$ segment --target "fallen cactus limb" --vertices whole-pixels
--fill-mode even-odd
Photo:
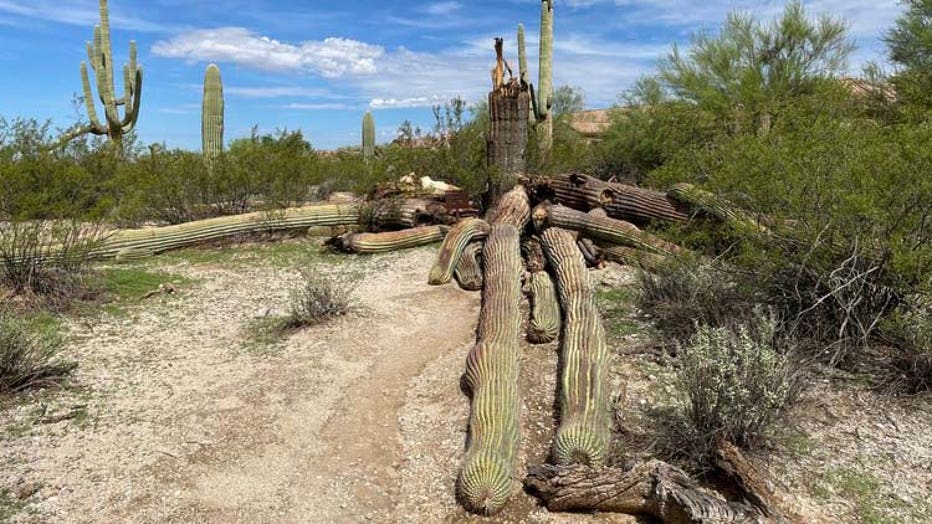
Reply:
[[[375,208],[372,214],[373,222],[380,227],[408,229],[433,224],[444,224],[450,222],[450,217],[444,205],[438,202],[424,199],[389,199],[381,201],[376,201],[370,204]]]
[[[658,221],[670,221],[679,222],[689,220],[690,216],[680,203],[663,193],[628,185],[606,182],[584,174],[557,174],[537,184],[536,191],[553,197],[554,201],[578,210],[587,211],[597,208],[603,208],[610,217],[642,224]]]
[[[553,459],[558,465],[579,463],[594,466],[602,466],[608,457],[612,421],[607,381],[605,376],[609,355],[600,315],[590,286],[586,264],[577,246],[574,233],[551,226],[542,233],[543,246],[547,259],[555,274],[564,320],[561,348],[560,406],[561,410],[560,423],[553,446]]]
[[[587,511],[610,512],[651,517],[661,522],[675,524],[698,523],[751,523],[768,522],[756,508],[741,503],[729,502],[702,489],[681,470],[657,459],[638,464],[628,471],[612,468],[591,468],[583,466],[559,466],[545,465],[531,468],[524,482],[528,490],[541,499],[550,511]]]
[[[588,267],[595,268],[600,268],[604,267],[605,260],[601,250],[595,244],[593,241],[587,238],[577,238],[577,245],[585,260]]]
[[[665,263],[667,259],[662,255],[624,246],[620,246],[608,244],[600,244],[597,248],[605,260],[617,263],[623,265],[638,267],[648,271],[653,271]]]
[[[528,274],[527,285],[530,308],[530,315],[527,336],[529,342],[535,344],[543,344],[552,342],[557,339],[560,333],[561,321],[561,313],[556,291],[552,278],[545,270]]]
[[[682,248],[641,230],[633,224],[620,220],[595,216],[560,205],[541,204],[535,208],[533,215],[535,226],[539,229],[549,226],[576,231],[591,239],[620,245],[624,245],[662,254],[678,254],[683,252]]]
[[[107,235],[90,253],[90,258],[103,259],[120,257],[129,258],[155,254],[242,234],[307,229],[314,226],[330,226],[354,224],[359,220],[358,208],[354,205],[325,204],[286,209],[274,212],[259,212],[214,218],[170,226],[135,230],[117,230]]]
[[[482,242],[473,242],[467,245],[454,271],[454,277],[461,288],[468,291],[478,291],[482,289],[483,283],[483,278],[481,262]]]
[[[727,225],[736,231],[753,233],[765,232],[767,228],[725,200],[710,192],[699,189],[689,183],[681,183],[673,186],[668,192],[669,197],[687,206],[696,213],[711,217]]]
[[[450,229],[440,249],[437,260],[431,269],[428,280],[428,285],[440,285],[449,283],[467,245],[474,240],[482,239],[489,235],[490,227],[486,221],[476,218],[469,218],[459,222]]]
[[[521,264],[518,229],[511,225],[494,225],[483,250],[485,286],[477,333],[477,342],[467,357],[465,383],[471,395],[471,404],[465,460],[458,479],[458,493],[465,508],[472,512],[489,515],[500,510],[514,491],[513,475],[519,440],[518,369],[521,291],[520,286]]]
[[[352,253],[371,254],[388,252],[422,246],[443,240],[449,228],[441,225],[435,225],[381,233],[359,233],[343,235],[338,240],[338,246],[345,251]]]
[[[524,229],[530,220],[531,214],[531,207],[529,197],[526,189],[523,186],[519,185],[506,193],[501,199],[497,207],[492,214],[489,220],[490,224],[509,224],[515,226],[520,232]]]

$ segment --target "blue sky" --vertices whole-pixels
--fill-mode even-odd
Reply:
[[[464,1],[460,0],[390,2],[315,0],[110,0],[115,63],[127,61],[129,39],[136,39],[145,77],[138,133],[143,142],[165,142],[169,145],[199,150],[201,89],[205,66],[213,61],[221,67],[226,95],[226,140],[247,135],[254,124],[264,133],[282,128],[302,130],[316,148],[326,149],[359,143],[362,114],[374,111],[380,141],[389,141],[405,118],[428,129],[432,121],[430,106],[459,95],[472,102],[483,99],[490,88],[489,69],[493,64],[492,37],[506,37],[506,58],[516,63],[515,26],[523,22],[527,30],[532,79],[536,78],[540,2],[536,0]],[[556,0],[554,83],[582,87],[588,108],[607,107],[639,76],[652,71],[655,63],[675,42],[686,46],[692,33],[716,30],[730,10],[745,10],[767,20],[782,11],[783,1],[702,0]],[[76,120],[71,98],[80,91],[79,65],[97,19],[98,0],[0,0],[0,116],[50,119],[65,128]],[[811,15],[825,12],[848,19],[858,49],[849,66],[855,73],[866,60],[884,59],[880,35],[902,11],[896,0],[815,0],[804,2]]]

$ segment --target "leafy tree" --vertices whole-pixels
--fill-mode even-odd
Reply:
[[[903,0],[908,10],[898,18],[895,26],[885,33],[884,40],[888,45],[890,53],[890,59],[895,63],[907,69],[928,71],[932,70],[932,0]]]
[[[800,1],[795,0],[788,3],[782,15],[767,27],[749,14],[730,13],[719,36],[703,34],[694,37],[691,49],[685,55],[676,47],[659,65],[659,76],[667,88],[677,96],[715,114],[720,118],[735,120],[740,132],[742,119],[749,118],[755,129],[769,129],[773,115],[782,102],[793,97],[813,92],[820,82],[843,72],[853,46],[847,35],[847,23],[824,14],[816,20],[808,19]]]
[[[560,86],[554,92],[552,109],[555,118],[568,114],[585,110],[584,94],[581,88],[568,86]]]

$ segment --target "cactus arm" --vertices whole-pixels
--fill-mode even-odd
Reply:
[[[581,463],[592,466],[602,466],[608,458],[611,428],[610,402],[606,374],[609,357],[604,330],[589,282],[585,262],[577,247],[574,234],[566,230],[550,227],[542,233],[544,251],[555,274],[560,301],[563,305],[564,321],[561,354],[560,425],[554,442],[552,456],[557,464]]]
[[[553,93],[552,77],[553,59],[553,27],[554,5],[553,0],[542,0],[539,61],[538,99],[536,113],[538,117],[538,130],[542,151],[550,151],[552,144],[552,117],[551,112]]]
[[[471,242],[465,249],[455,269],[454,276],[461,289],[469,291],[480,291],[483,286],[483,281],[482,266],[481,262],[482,242]]]
[[[530,308],[530,315],[527,336],[528,341],[534,344],[542,344],[554,341],[559,335],[561,324],[561,313],[554,284],[550,274],[544,271],[529,273],[527,283]]]
[[[736,232],[753,233],[767,232],[767,227],[757,222],[751,217],[722,198],[710,192],[697,188],[691,184],[681,183],[673,186],[667,193],[669,197],[689,207],[694,213],[707,216],[726,224]]]
[[[431,269],[428,280],[428,285],[441,285],[450,282],[456,267],[466,247],[471,241],[484,238],[489,235],[490,227],[486,221],[475,218],[462,220],[453,227],[447,235],[440,249],[437,260]]]
[[[97,114],[92,92],[86,63],[82,61],[81,66],[82,85],[84,94],[84,100],[90,123],[86,128],[82,128],[96,135],[106,135],[107,131],[100,121]],[[75,136],[78,136],[84,133],[76,133]]]
[[[343,249],[352,253],[369,254],[382,253],[422,246],[441,241],[450,228],[440,225],[413,228],[405,230],[379,233],[361,233],[344,235],[339,242]]]
[[[500,510],[514,491],[513,475],[519,440],[519,423],[518,370],[520,319],[520,284],[521,264],[519,244],[520,234],[514,226],[505,224],[493,225],[483,252],[485,284],[477,334],[477,342],[467,357],[465,383],[471,395],[471,407],[469,420],[466,455],[457,483],[460,498],[467,510],[488,515]]]
[[[547,225],[576,231],[589,238],[615,244],[628,246],[649,251],[654,253],[676,255],[684,253],[682,248],[641,230],[629,222],[608,218],[595,216],[561,205],[540,204],[534,211],[534,219],[536,227],[540,229]]]
[[[132,102],[126,106],[127,108],[127,112],[122,123],[123,132],[126,133],[130,131],[136,124],[138,120],[139,110],[141,102],[143,73],[141,69],[137,69],[135,76]]]
[[[518,43],[519,63],[519,77],[522,83],[529,84],[528,64],[526,50],[525,32],[523,24],[519,24],[517,36]]]

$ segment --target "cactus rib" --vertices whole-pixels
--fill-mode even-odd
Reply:
[[[493,225],[483,251],[485,285],[476,342],[467,359],[465,380],[472,397],[466,454],[458,482],[458,493],[467,510],[483,514],[491,514],[500,510],[513,492],[513,469],[519,442],[519,409],[517,379],[518,373],[518,339],[520,327],[520,283],[521,265],[518,230],[512,225]]]
[[[363,117],[362,130],[362,150],[364,158],[370,159],[374,156],[375,150],[376,134],[374,117],[371,112],[367,112]]]
[[[544,344],[556,340],[559,335],[561,324],[561,317],[560,308],[554,284],[550,275],[545,271],[529,273],[527,283],[530,308],[530,316],[527,337],[528,341],[534,344]]]
[[[556,276],[557,286],[564,313],[564,324],[561,348],[560,406],[561,410],[560,424],[553,446],[553,458],[557,464],[583,463],[592,466],[602,466],[607,459],[611,426],[610,408],[605,374],[609,356],[600,315],[589,284],[585,262],[577,247],[574,234],[566,230],[552,227],[545,230],[542,235],[544,251]]]
[[[451,228],[440,249],[438,258],[430,271],[428,285],[440,285],[449,283],[465,248],[471,241],[484,238],[489,234],[490,226],[486,221],[476,218],[469,218],[459,222]]]
[[[454,276],[461,288],[468,291],[478,291],[482,289],[483,283],[483,277],[481,263],[482,242],[473,242],[467,245],[454,271]]]
[[[440,225],[413,228],[404,230],[378,233],[361,233],[344,235],[340,240],[341,246],[344,250],[353,253],[368,254],[381,253],[421,246],[441,241],[450,228]]]
[[[490,220],[491,224],[509,224],[515,226],[519,231],[523,230],[530,220],[531,210],[529,197],[525,188],[519,185],[514,188],[503,195]]]

